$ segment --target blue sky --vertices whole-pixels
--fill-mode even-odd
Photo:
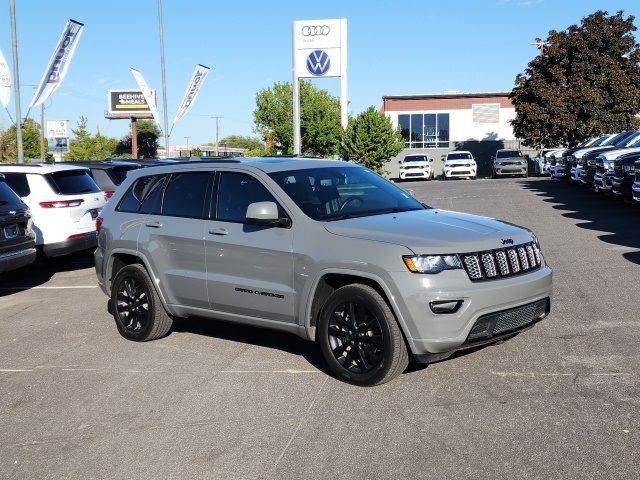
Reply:
[[[214,141],[215,121],[207,116],[221,114],[220,137],[233,134],[253,135],[253,113],[256,93],[278,81],[291,81],[291,29],[293,20],[347,18],[348,24],[350,114],[357,114],[373,104],[378,109],[385,94],[441,93],[444,89],[471,92],[511,90],[516,73],[522,72],[537,50],[530,44],[535,37],[545,37],[550,29],[563,29],[600,8],[613,13],[620,10],[640,18],[640,1],[544,0],[463,0],[444,1],[396,0],[250,1],[163,0],[169,122],[171,122],[196,63],[212,67],[195,106],[174,128],[170,144],[184,144],[188,135],[192,144]],[[68,119],[74,127],[81,114],[87,117],[90,130],[119,138],[129,130],[127,120],[105,120],[107,89],[136,88],[129,66],[140,70],[151,87],[161,91],[157,0],[101,1],[77,0],[16,0],[22,106],[23,115],[33,94],[33,85],[38,83],[66,21],[72,17],[86,26],[64,83],[46,103],[46,119]],[[0,0],[0,49],[12,63],[9,0]],[[338,95],[339,79],[317,80],[316,85]],[[8,113],[1,111],[0,128],[10,125]],[[13,100],[8,109],[14,114]]]

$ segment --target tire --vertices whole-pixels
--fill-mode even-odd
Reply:
[[[385,301],[373,288],[360,284],[352,284],[340,288],[333,292],[323,306],[318,323],[318,338],[323,355],[330,369],[337,378],[348,383],[361,386],[373,386],[382,384],[395,378],[405,370],[409,360],[404,338],[394,315]]]
[[[139,264],[132,264],[124,267],[118,272],[112,284],[111,292],[110,305],[118,331],[124,338],[134,341],[148,341],[163,337],[170,331],[173,321],[166,311],[145,268]]]

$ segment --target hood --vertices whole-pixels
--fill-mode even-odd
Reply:
[[[402,166],[428,166],[429,164],[429,162],[423,160],[421,161],[415,161],[403,162],[399,165]]]
[[[601,154],[602,158],[607,161],[616,159],[620,156],[625,154],[632,153],[640,152],[640,147],[634,147],[632,148],[624,148],[622,149],[618,148]]]
[[[600,146],[596,147],[592,147],[584,148],[577,150],[572,154],[577,158],[582,158],[584,155],[596,152],[600,152],[613,149],[617,147],[614,146]]]
[[[515,245],[532,241],[533,237],[530,232],[520,227],[490,218],[443,210],[429,209],[348,219],[325,223],[325,229],[331,234],[405,246],[417,254],[438,254],[474,252],[500,248],[511,244]]]
[[[476,164],[475,160],[471,159],[457,159],[455,160],[445,160],[444,165],[447,166],[468,165],[474,165]]]

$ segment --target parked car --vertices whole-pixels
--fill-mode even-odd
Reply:
[[[95,265],[99,285],[110,298],[108,305],[120,334],[129,340],[144,341],[162,337],[170,331],[173,317],[195,316],[260,326],[294,333],[319,343],[328,366],[339,379],[359,385],[377,385],[398,376],[407,366],[410,353],[419,363],[440,360],[457,351],[507,338],[543,319],[550,312],[552,276],[532,231],[493,219],[429,208],[383,177],[356,164],[339,161],[293,158],[259,158],[220,162],[193,162],[132,171],[102,211]]]
[[[615,135],[599,146],[582,148],[573,152],[573,154],[568,155],[568,160],[571,164],[570,175],[568,179],[573,182],[585,185],[589,184],[591,177],[588,163],[590,159],[594,161],[599,154],[608,151],[627,148],[633,146],[640,141],[640,131],[626,131]]]
[[[473,179],[477,178],[477,165],[470,151],[452,151],[447,153],[444,159],[443,172],[443,179],[446,180],[453,178],[469,178]]]
[[[640,160],[640,153],[638,152],[624,155],[613,161],[612,193],[625,199],[632,200],[632,186],[635,180],[635,162]]]
[[[117,188],[123,181],[129,171],[140,168],[140,165],[136,163],[123,161],[113,161],[89,161],[63,162],[66,164],[87,167],[89,170],[90,174],[98,186],[104,193],[107,200],[112,196]]]
[[[614,134],[607,134],[579,145],[575,147],[565,149],[560,156],[556,158],[555,165],[552,172],[552,177],[558,179],[566,179],[569,177],[572,164],[568,157],[574,152],[586,146],[590,147],[594,146],[598,146],[614,136]]]
[[[401,160],[399,160],[399,180],[416,179],[433,180],[433,169],[432,165],[433,159],[428,158],[426,155],[407,155]]]
[[[518,176],[527,177],[528,173],[528,168],[527,161],[519,150],[509,149],[498,149],[493,162],[493,178],[497,178],[501,176]]]
[[[28,206],[31,212],[33,223],[33,229],[36,235],[36,246],[40,253],[48,257],[60,256],[95,247],[97,243],[95,220],[106,201],[104,194],[91,177],[87,168],[72,165],[40,164],[0,164],[0,172],[5,175],[6,181]]]
[[[31,264],[36,259],[35,236],[32,230],[31,214],[27,206],[5,181],[5,176],[0,173],[0,275]]]
[[[640,202],[640,159],[634,163],[635,175],[635,179],[632,185],[632,197],[635,202]]]
[[[560,155],[563,149],[542,149],[539,153],[533,160],[538,164],[537,170],[540,175],[550,175],[550,169],[552,165],[552,161],[553,155],[559,153]]]

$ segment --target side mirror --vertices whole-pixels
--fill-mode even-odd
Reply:
[[[433,162],[433,158],[429,158],[428,162],[429,160],[429,162]]]
[[[246,223],[248,224],[265,226],[282,227],[289,228],[291,225],[291,220],[288,218],[279,218],[278,213],[278,208],[276,203],[267,201],[268,202],[255,202],[248,205],[246,213]]]

